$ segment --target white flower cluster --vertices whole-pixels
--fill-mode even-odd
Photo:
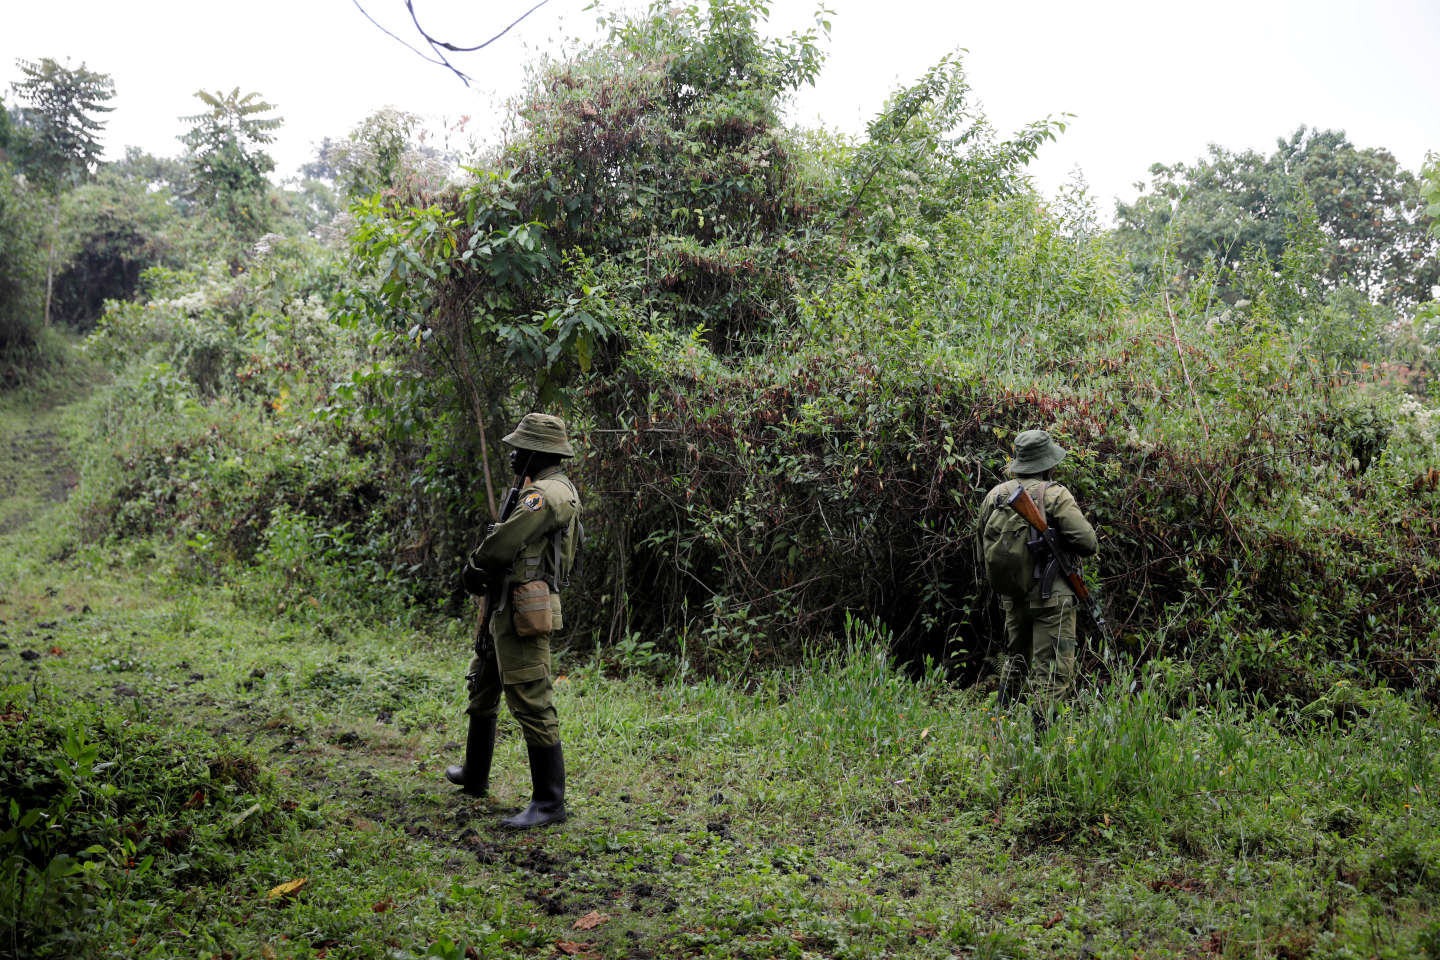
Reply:
[[[252,253],[257,262],[263,260],[277,242],[282,241],[284,238],[279,234],[271,232],[265,234],[256,241],[253,246]]]
[[[1397,410],[1397,421],[1410,429],[1414,438],[1424,443],[1435,444],[1440,437],[1440,409],[1425,404],[1415,397],[1407,394],[1401,401]]]
[[[1126,445],[1132,449],[1137,449],[1147,453],[1155,450],[1155,444],[1141,436],[1138,430],[1134,425],[1130,425],[1126,431]]]
[[[189,291],[168,301],[158,301],[164,305],[168,305],[183,315],[192,315],[203,312],[211,306],[211,299],[205,286]]]

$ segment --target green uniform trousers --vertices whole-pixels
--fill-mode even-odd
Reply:
[[[1076,667],[1076,600],[1074,595],[1057,591],[1048,601],[1040,599],[1037,593],[1025,598],[1000,598],[1004,609],[1008,657],[1001,675],[1001,689],[1015,694],[1020,685],[1048,706],[1067,696],[1073,686]]]
[[[527,637],[519,637],[514,630],[511,607],[508,603],[493,615],[491,622],[491,637],[477,639],[467,678],[470,693],[466,714],[482,718],[497,718],[502,693],[510,711],[522,728],[525,741],[529,746],[553,746],[559,743],[558,716],[554,706],[549,633]]]

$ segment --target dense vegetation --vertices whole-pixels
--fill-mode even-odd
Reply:
[[[399,757],[434,766],[455,712],[465,603],[454,574],[507,482],[497,438],[531,408],[563,414],[578,437],[589,541],[566,638],[574,681],[561,715],[581,718],[593,779],[598,830],[558,840],[613,872],[570,877],[578,904],[658,855],[700,857],[718,876],[740,864],[750,884],[701,896],[704,879],[668,877],[703,905],[633,930],[648,951],[684,931],[676,952],[700,956],[749,937],[756,955],[870,956],[916,944],[997,957],[1080,949],[1097,931],[1039,919],[1017,934],[943,899],[945,865],[1057,846],[1078,861],[1092,847],[1116,862],[1102,898],[1145,883],[1159,897],[1221,889],[1238,899],[1291,874],[1245,928],[1183,911],[1220,954],[1369,956],[1381,916],[1400,956],[1440,950],[1429,902],[1440,881],[1433,803],[1440,644],[1440,420],[1433,381],[1440,166],[1413,174],[1335,131],[1299,130],[1268,156],[1224,152],[1169,167],[1104,230],[1083,191],[1047,201],[1026,180],[1025,164],[1064,127],[1047,119],[1005,137],[974,108],[960,60],[945,60],[896,93],[859,139],[786,126],[785,97],[817,78],[826,28],[769,39],[756,2],[715,0],[613,20],[607,42],[534,69],[507,142],[459,167],[417,144],[417,120],[385,110],[323,149],[304,180],[274,187],[265,146],[281,119],[259,93],[200,92],[204,112],[183,119],[185,156],[100,163],[93,142],[109,78],[45,61],[28,65],[0,126],[0,370],[10,417],[96,379],[51,436],[11,431],[11,452],[75,443],[74,487],[53,530],[26,526],[42,503],[11,499],[0,532],[32,554],[8,559],[0,600],[42,649],[54,639],[44,685],[6,642],[0,855],[19,882],[0,904],[11,943],[60,954],[125,930],[155,956],[173,947],[127,906],[198,890],[172,911],[195,934],[213,909],[238,930],[254,921],[221,890],[279,884],[325,842],[378,851],[392,829],[420,844],[453,826]],[[1121,649],[1091,644],[1084,670],[1095,686],[1040,746],[1027,725],[987,714],[998,612],[976,575],[972,533],[979,495],[999,478],[1014,433],[1043,425],[1070,451],[1063,476],[1103,535],[1094,577]],[[429,846],[403,877],[376,866],[298,925],[265,921],[265,955],[359,944],[369,923],[385,926],[386,950],[523,952],[543,945],[506,895],[437,885],[455,851]],[[943,815],[944,830],[908,832],[893,900],[846,855],[876,844],[865,832]],[[373,792],[423,811],[384,827],[335,758],[358,742],[389,758]],[[678,821],[655,835],[634,831],[619,793],[662,811],[693,781]],[[1159,916],[1100,929],[1097,955],[1144,948]],[[90,672],[137,691],[74,711]],[[220,735],[234,725],[262,749],[307,757],[283,770]],[[150,590],[152,574],[166,585],[154,605],[101,602],[108,591]],[[239,935],[208,929],[205,949],[234,953]],[[818,817],[840,841],[777,825]],[[512,843],[502,854],[534,874],[533,850]],[[421,933],[387,925],[398,900]],[[1050,869],[1026,859],[1027,884],[1049,883]],[[472,833],[463,853],[501,857]]]

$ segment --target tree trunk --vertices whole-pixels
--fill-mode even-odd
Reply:
[[[53,202],[52,229],[48,239],[46,292],[44,310],[43,326],[48,328],[50,323],[54,270],[54,262],[56,239],[59,223],[59,207],[58,198]]]

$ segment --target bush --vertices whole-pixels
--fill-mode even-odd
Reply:
[[[357,561],[369,582],[404,583],[412,597],[461,599],[453,573],[499,497],[500,437],[528,409],[563,412],[583,442],[575,468],[591,534],[570,636],[630,644],[628,658],[686,653],[703,670],[799,658],[816,636],[836,636],[854,610],[882,618],[906,659],[937,658],[964,680],[985,675],[1000,617],[975,568],[972,530],[980,496],[1001,477],[1014,434],[1045,426],[1071,453],[1060,474],[1101,532],[1101,554],[1088,570],[1125,650],[1137,656],[1195,654],[1198,679],[1235,685],[1266,703],[1311,701],[1336,680],[1366,677],[1440,697],[1434,676],[1437,476],[1434,408],[1417,395],[1427,346],[1354,291],[1315,282],[1321,235],[1313,213],[1301,215],[1278,248],[1251,251],[1225,278],[1239,296],[1218,315],[1216,276],[1197,276],[1178,294],[1127,291],[1126,267],[1078,190],[1052,204],[1031,191],[1024,166],[1062,126],[1048,119],[1001,138],[971,105],[961,64],[948,59],[896,94],[860,141],[792,132],[778,122],[784,97],[816,75],[821,28],[775,41],[761,36],[762,4],[716,0],[705,9],[660,7],[612,24],[608,41],[538,70],[517,109],[518,132],[461,187],[384,176],[351,206],[348,271],[312,241],[266,238],[249,271],[152,272],[148,302],[112,305],[91,345],[123,372],[105,426],[126,444],[106,511],[124,532],[204,532],[300,591],[322,586],[288,573],[278,554]],[[399,155],[395,126],[374,129],[378,160]]]
[[[13,174],[0,163],[0,388],[15,385],[27,364],[27,357],[34,347],[43,309],[44,277],[45,271],[41,245],[37,242],[43,229],[38,204],[22,179]]]
[[[88,955],[116,931],[103,930],[104,917],[195,882],[215,882],[233,869],[234,851],[267,837],[283,817],[271,778],[250,757],[225,751],[202,733],[153,724],[94,702],[60,702],[53,693],[21,684],[3,690],[4,711],[0,718],[0,820],[0,867],[9,879],[0,889],[0,940],[28,957]]]
[[[143,271],[170,261],[173,242],[170,234],[178,229],[178,219],[165,192],[151,192],[145,183],[103,174],[100,180],[79,187],[64,195],[62,215],[62,249],[66,250],[63,267],[56,272],[52,312],[54,319],[82,331],[93,328],[107,300],[130,300],[138,291]]]

